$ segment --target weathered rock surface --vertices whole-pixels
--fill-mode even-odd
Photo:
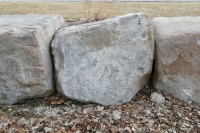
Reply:
[[[150,97],[152,102],[155,102],[157,104],[163,104],[165,101],[165,97],[161,94],[157,92],[153,92]]]
[[[5,104],[12,104],[28,98],[43,97],[50,95],[54,90],[52,74],[52,64],[50,56],[50,46],[51,40],[56,30],[57,30],[64,26],[64,20],[61,16],[47,15],[48,16],[40,15],[5,15],[0,17],[0,103]]]
[[[69,98],[84,102],[92,102],[107,105],[119,105],[129,101],[134,97],[136,93],[148,83],[151,74],[154,51],[154,42],[153,31],[146,15],[142,14],[129,14],[115,18],[83,25],[68,27],[61,29],[56,35],[52,43],[52,49],[55,62],[55,73],[57,90],[61,93]]]
[[[159,17],[152,20],[155,31],[156,52],[155,53],[156,59],[155,64],[154,83],[155,87],[161,90],[171,94],[178,98],[186,101],[191,100],[200,103],[200,44],[200,17],[183,17],[171,18]]]

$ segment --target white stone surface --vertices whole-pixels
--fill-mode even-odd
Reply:
[[[85,0],[0,0],[0,2],[85,2]],[[196,2],[200,1],[200,0],[120,0],[118,1],[125,2]],[[105,1],[105,0],[92,0],[93,1],[105,2]],[[106,0],[107,1],[109,2],[112,1],[112,2],[116,2],[116,0]]]
[[[154,28],[155,36],[156,48],[155,57],[156,57],[155,61],[154,84],[156,88],[165,92],[169,93],[178,98],[186,101],[191,100],[200,103],[200,44],[200,17],[179,17],[171,18],[159,17],[152,20]]]
[[[84,102],[90,102],[99,103],[105,105],[119,105],[129,101],[134,97],[136,93],[148,83],[151,74],[154,51],[154,42],[153,31],[149,21],[146,15],[140,13],[138,14],[131,14],[88,24],[63,28],[56,35],[52,43],[52,48],[55,65],[56,86],[58,91],[69,98],[78,100]]]
[[[12,104],[28,98],[43,97],[47,96],[53,93],[54,91],[52,72],[52,65],[50,51],[50,44],[55,31],[59,29],[64,26],[64,20],[62,17],[54,15],[46,15],[48,16],[40,15],[4,15],[0,17],[0,103],[5,104]]]
[[[155,102],[157,104],[163,104],[165,101],[165,97],[163,97],[163,95],[157,92],[153,92],[150,97],[152,102]]]

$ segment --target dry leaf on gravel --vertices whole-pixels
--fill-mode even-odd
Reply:
[[[20,103],[16,105],[0,105],[0,132],[47,132],[54,133],[59,132],[63,133],[65,132],[70,133],[74,132],[78,133],[87,132],[94,132],[99,133],[104,132],[109,133],[113,133],[117,132],[122,133],[128,132],[139,133],[200,133],[200,105],[192,102],[187,102],[181,101],[168,94],[163,94],[166,100],[165,103],[158,105],[151,101],[150,98],[152,92],[155,92],[150,84],[144,89],[141,90],[136,97],[132,99],[129,103],[124,104],[121,106],[103,106],[95,104],[86,104],[65,98],[58,94],[55,94],[45,99],[34,99],[25,101]]]

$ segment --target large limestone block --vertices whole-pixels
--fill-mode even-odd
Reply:
[[[143,14],[129,14],[115,18],[83,25],[68,27],[61,29],[56,35],[52,43],[52,48],[55,64],[55,68],[56,86],[58,91],[69,98],[84,102],[91,102],[106,105],[119,105],[129,101],[133,98],[136,93],[148,83],[151,74],[154,51],[153,31],[147,16]]]
[[[52,66],[50,50],[50,46],[51,40],[56,30],[57,30],[64,26],[64,21],[62,17],[54,15],[6,15],[4,16],[0,16],[0,103],[5,104],[12,104],[28,98],[43,97],[50,95],[54,92],[54,88],[52,74]]]
[[[154,83],[155,87],[161,90],[171,94],[178,98],[186,101],[191,100],[200,103],[200,17],[180,17],[170,18],[161,17],[153,19],[153,24],[155,31],[156,52],[155,53],[156,58],[155,63]]]

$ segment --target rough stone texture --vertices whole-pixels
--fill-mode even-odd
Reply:
[[[59,31],[52,43],[52,49],[55,62],[55,76],[57,81],[56,85],[58,91],[69,98],[84,102],[92,102],[107,105],[119,105],[129,101],[133,98],[136,93],[148,83],[151,74],[154,49],[153,31],[147,16],[143,14],[128,14],[128,15],[97,22],[64,28]]]
[[[163,104],[165,101],[165,97],[161,94],[157,92],[153,92],[150,97],[152,102],[155,102],[157,104]]]
[[[55,31],[64,26],[64,20],[62,17],[54,15],[5,15],[0,17],[0,103],[5,104],[12,104],[28,98],[43,97],[47,96],[54,92],[54,88],[52,74],[52,65],[50,51],[50,44]]]
[[[156,52],[155,53],[156,58],[155,63],[154,84],[156,88],[163,91],[171,94],[178,98],[186,101],[191,100],[200,103],[200,17],[185,17],[169,18],[161,17],[159,18],[155,18],[152,20],[155,31]]]

